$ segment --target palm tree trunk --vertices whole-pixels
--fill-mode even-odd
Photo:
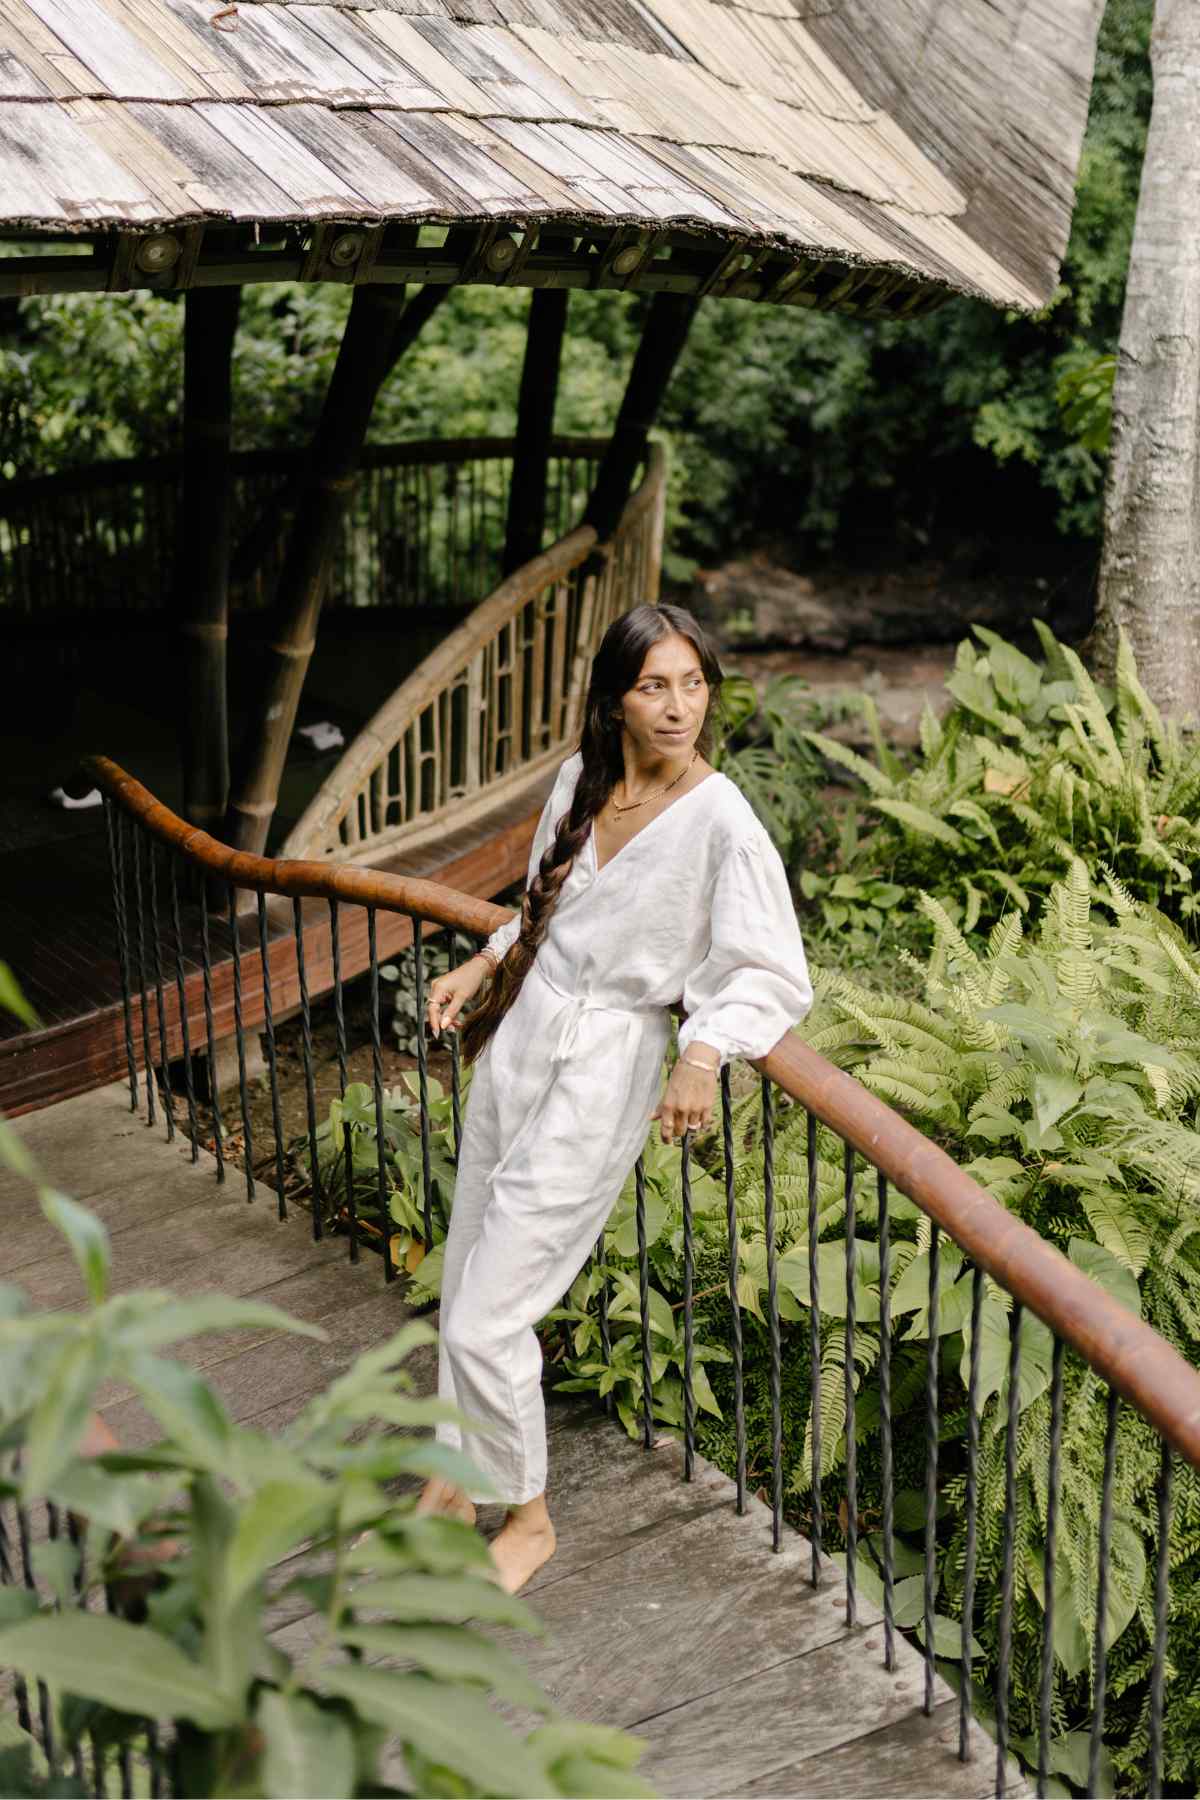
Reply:
[[[1095,626],[1089,649],[1100,674],[1112,675],[1120,630],[1127,632],[1145,686],[1160,708],[1183,718],[1200,716],[1200,9],[1195,0],[1158,0],[1151,44],[1153,103],[1133,240],[1113,396],[1112,448],[1106,495],[1105,537]]]

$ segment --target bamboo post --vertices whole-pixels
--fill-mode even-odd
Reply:
[[[506,536],[502,573],[506,577],[542,551],[544,541],[549,461],[569,290],[565,288],[534,289],[530,302],[526,347],[519,393],[516,439],[508,501]]]
[[[380,284],[356,288],[311,451],[304,486],[280,580],[281,602],[271,643],[260,711],[243,748],[237,785],[228,810],[227,837],[232,847],[258,854],[263,849],[274,811],[300,696],[311,655],[331,557],[350,495],[376,395],[395,362],[394,345],[404,299],[404,287]]]
[[[658,292],[651,301],[643,334],[636,352],[610,444],[603,456],[582,522],[594,526],[602,543],[611,537],[629,494],[639,465],[645,455],[649,433],[686,340],[698,303],[697,297]]]
[[[180,734],[184,817],[201,828],[219,829],[228,801],[229,767],[227,692],[228,581],[232,489],[230,465],[232,401],[231,364],[242,291],[235,287],[191,288],[185,295],[182,449],[182,479],[176,539],[175,592],[184,687]]]

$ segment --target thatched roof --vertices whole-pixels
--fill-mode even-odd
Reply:
[[[242,225],[363,225],[383,247],[381,226],[420,222],[513,228],[516,247],[473,278],[521,279],[503,259],[526,261],[534,224],[545,246],[552,226],[596,227],[642,257],[600,256],[613,286],[632,285],[679,230],[718,252],[701,290],[800,299],[787,273],[797,263],[894,272],[888,293],[925,283],[1029,310],[1050,297],[1065,244],[1102,0],[358,0],[357,4],[296,0],[0,0],[0,210],[20,233],[193,232],[183,266],[194,272],[204,227]],[[303,273],[337,277],[317,259]]]

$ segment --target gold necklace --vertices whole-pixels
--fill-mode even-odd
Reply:
[[[641,801],[622,806],[616,802],[614,797],[610,794],[610,802],[616,812],[622,813],[634,810],[647,803],[651,799],[667,793],[689,772],[699,754],[698,747],[693,753],[693,757],[687,766],[665,787],[655,793],[645,796]]]

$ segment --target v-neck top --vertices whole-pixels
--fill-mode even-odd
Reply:
[[[640,1011],[682,1003],[688,1015],[679,1032],[680,1051],[696,1039],[718,1050],[722,1059],[764,1056],[811,1007],[813,990],[784,865],[764,826],[736,784],[717,770],[650,820],[600,868],[592,832],[564,880],[534,966],[562,994],[588,997],[594,1004]],[[578,750],[564,761],[542,812],[531,848],[527,880],[531,882],[560,819],[569,809],[583,761]],[[488,938],[489,947],[502,957],[519,933],[519,912]]]

